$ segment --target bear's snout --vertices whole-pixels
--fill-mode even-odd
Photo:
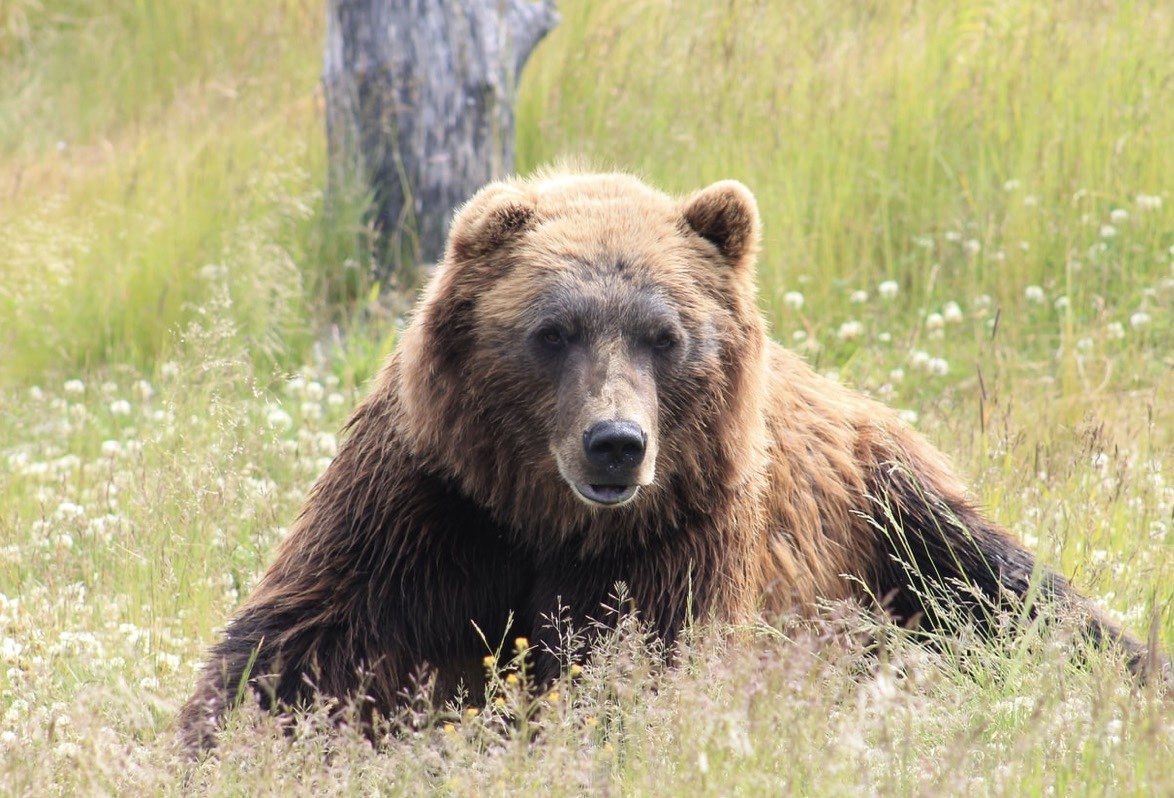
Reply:
[[[584,449],[588,461],[593,466],[610,475],[624,476],[639,466],[644,459],[647,436],[638,424],[630,421],[603,421],[593,425],[583,436]]]

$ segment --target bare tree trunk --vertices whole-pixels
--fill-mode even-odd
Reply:
[[[483,184],[514,171],[514,101],[519,74],[535,46],[559,19],[551,0],[328,0],[324,79],[331,196],[369,193],[373,199],[372,217],[379,241],[379,278],[412,283],[416,264],[439,260],[453,210]]]

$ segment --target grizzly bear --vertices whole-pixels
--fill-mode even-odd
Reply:
[[[735,623],[784,612],[810,613],[824,600],[854,599],[878,605],[902,623],[940,624],[939,600],[989,626],[991,604],[1026,596],[1029,586],[1082,612],[1091,637],[1118,643],[1135,669],[1146,661],[1145,649],[1086,605],[1059,575],[1038,568],[1032,555],[976,509],[943,457],[888,408],[814,372],[803,360],[768,339],[756,301],[755,265],[761,225],[754,197],[740,182],[724,181],[677,200],[623,174],[550,173],[493,183],[476,194],[455,216],[441,265],[372,391],[347,422],[348,437],[312,492],[270,568],[215,647],[180,720],[183,739],[194,751],[209,746],[223,715],[247,683],[264,706],[288,710],[318,695],[363,701],[368,713],[385,713],[420,672],[432,672],[443,696],[482,677],[486,642],[524,636],[536,644],[556,642],[547,619],[559,612],[583,629],[600,617],[618,582],[648,629],[669,646],[691,616]],[[538,654],[538,679],[557,676],[558,661]]]

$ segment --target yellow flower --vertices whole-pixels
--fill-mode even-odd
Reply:
[[[465,715],[470,718],[474,718],[479,714],[480,710],[475,707],[470,707],[465,710]]]
[[[496,663],[496,658],[492,655],[486,655],[483,659],[483,663],[486,668],[493,668]]]
[[[558,701],[560,694],[558,690],[550,690],[546,696],[549,701],[554,702]]]
[[[498,707],[504,707],[506,703],[504,698],[499,696],[499,697],[495,698],[494,704]]]
[[[510,685],[516,685],[520,682],[517,674],[513,673],[509,673],[506,678],[506,683]]]
[[[527,638],[523,636],[520,636],[515,639],[515,646],[518,651],[522,651],[526,650],[529,646],[529,642]]]
[[[586,726],[590,728],[594,728],[598,726],[599,722],[597,718],[593,716],[589,716],[584,721]]]
[[[455,733],[456,729],[455,725],[451,723],[446,723],[443,727],[445,733],[450,734]]]
[[[569,674],[572,678],[580,676],[582,674],[583,670],[581,666],[577,664],[572,664],[569,669]]]

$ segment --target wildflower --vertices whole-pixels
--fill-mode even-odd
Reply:
[[[32,401],[39,402],[44,399],[44,391],[38,386],[32,386],[29,390],[29,397]]]
[[[981,250],[981,243],[976,239],[967,239],[963,244],[964,251],[969,255],[974,256]]]
[[[1147,313],[1143,311],[1134,312],[1130,317],[1130,324],[1133,329],[1139,330],[1151,323],[1151,316]]]
[[[152,385],[148,381],[139,379],[134,386],[134,392],[141,401],[145,401],[151,398],[154,394],[154,390]]]
[[[1159,210],[1162,206],[1162,197],[1157,195],[1138,194],[1135,199],[1136,203],[1141,210]]]
[[[569,669],[569,675],[573,678],[577,677],[581,675],[583,671],[582,667],[578,663],[573,663]]]
[[[308,399],[314,401],[320,401],[325,393],[323,386],[318,381],[311,381],[305,385],[305,394]]]
[[[1043,290],[1039,285],[1030,285],[1025,288],[1024,294],[1026,299],[1030,302],[1037,304],[1042,303],[1046,297]]]
[[[934,375],[941,376],[948,374],[949,370],[949,362],[943,358],[932,358],[926,363],[926,368],[929,373]]]
[[[118,455],[121,450],[121,445],[119,441],[115,440],[105,440],[101,445],[101,452],[103,456],[112,458]]]
[[[548,692],[546,696],[547,700],[553,703],[558,701],[560,697],[560,693],[557,689],[553,689]]]
[[[897,282],[893,280],[885,280],[878,287],[878,292],[881,297],[885,299],[892,299],[897,295],[899,288]]]
[[[901,421],[910,426],[914,426],[918,421],[919,417],[916,411],[910,409],[907,409],[899,411],[898,415]]]
[[[1117,233],[1117,230],[1115,226],[1111,224],[1105,224],[1100,227],[1099,232],[1101,237],[1106,239],[1115,237]]]
[[[167,361],[162,364],[160,368],[160,376],[165,379],[172,379],[178,376],[179,372],[179,367],[177,363],[173,361]]]
[[[1021,184],[1018,179],[1009,179],[1004,182],[1003,187],[1004,191],[1009,192],[1013,192],[1019,189]]]
[[[1115,224],[1121,224],[1129,220],[1129,212],[1122,208],[1115,208],[1110,213],[1110,220]]]
[[[697,766],[699,771],[703,774],[709,773],[709,764],[707,755],[705,751],[701,751],[698,755],[697,760]]]
[[[942,329],[944,325],[944,319],[943,315],[935,312],[928,315],[925,323],[928,330],[933,331]]]
[[[293,422],[290,415],[280,408],[272,408],[267,416],[267,423],[270,428],[278,430],[285,430],[290,428]]]
[[[851,294],[849,299],[852,304],[862,304],[868,302],[869,296],[867,292],[863,290],[856,290]]]
[[[1117,340],[1124,338],[1125,334],[1123,325],[1119,322],[1110,322],[1106,328],[1106,333],[1110,339]]]
[[[456,730],[455,725],[451,723],[446,723],[443,727],[444,732],[447,734],[454,734]]]
[[[795,310],[799,310],[803,307],[805,300],[804,296],[801,292],[795,291],[789,291],[784,294],[783,301],[786,306]]]
[[[329,394],[326,399],[328,405],[333,408],[337,408],[344,404],[345,400],[344,396],[336,391]]]
[[[496,658],[492,655],[487,655],[483,657],[483,664],[487,669],[495,667],[496,663]]]
[[[953,324],[960,323],[963,319],[963,314],[958,303],[952,301],[946,303],[943,309],[942,316],[945,322]]]
[[[792,339],[797,342],[802,342],[806,340],[808,336],[807,332],[801,329],[793,332]]]
[[[1103,469],[1108,464],[1109,460],[1108,455],[1103,452],[1099,452],[1091,458],[1093,467],[1099,470]]]
[[[1058,311],[1066,310],[1070,304],[1069,298],[1065,295],[1060,295],[1053,303],[1054,308]]]
[[[82,395],[85,391],[85,384],[80,380],[76,379],[72,379],[65,382],[63,387],[65,394],[76,395]]]
[[[320,405],[314,402],[307,401],[301,404],[301,413],[304,418],[310,421],[316,421],[322,419],[322,409]]]
[[[839,325],[838,336],[841,340],[848,341],[858,339],[863,331],[863,326],[860,321],[852,320]]]
[[[892,382],[900,382],[904,379],[905,375],[904,369],[898,368],[894,368],[889,373],[889,380]]]
[[[480,712],[479,708],[474,707],[470,707],[465,710],[465,716],[469,718],[474,718],[478,716]]]
[[[514,641],[516,649],[519,651],[525,651],[529,646],[529,642],[527,638],[523,636],[519,636]]]
[[[511,673],[507,675],[505,680],[508,685],[515,686],[519,683],[519,678],[516,673]]]
[[[1037,206],[1039,201],[1037,196],[1029,194],[1024,197],[1023,204],[1028,207],[1033,207]]]
[[[111,414],[117,416],[128,416],[131,412],[131,406],[128,400],[123,399],[119,399],[112,402],[109,407]]]

